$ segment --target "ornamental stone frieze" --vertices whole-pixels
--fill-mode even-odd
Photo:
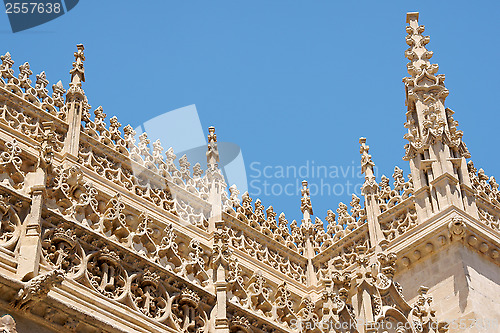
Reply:
[[[208,128],[207,167],[190,163],[186,155],[180,156],[145,133],[138,135],[130,125],[122,126],[117,116],[108,117],[103,106],[92,108],[84,90],[85,74],[84,45],[77,45],[68,88],[59,81],[50,87],[44,71],[35,76],[27,62],[16,68],[9,52],[0,57],[0,308],[6,315],[0,317],[0,332],[27,332],[34,326],[42,332],[97,332],[273,333],[394,332],[400,333],[461,332],[465,321],[469,332],[482,332],[479,324],[500,324],[498,301],[500,294],[500,185],[472,162],[452,110],[444,106],[449,93],[426,45],[431,41],[418,21],[418,13],[407,13],[408,75],[404,80],[407,110],[405,160],[409,162],[409,175],[399,167],[377,179],[366,138],[360,138],[361,169],[365,177],[361,197],[352,194],[351,200],[327,211],[325,218],[313,214],[314,197],[310,195],[307,180],[302,181],[300,208],[302,219],[290,221],[282,212],[227,183],[219,167],[219,152],[215,127]]]

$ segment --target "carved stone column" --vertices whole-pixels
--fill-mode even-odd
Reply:
[[[44,133],[40,138],[42,141],[38,148],[39,152],[38,164],[34,172],[27,174],[25,187],[26,186],[31,196],[31,204],[30,211],[24,222],[22,234],[19,245],[19,253],[17,271],[17,275],[25,282],[38,274],[41,251],[41,217],[43,205],[43,200],[46,187],[46,174],[51,172],[52,164],[54,136],[54,123],[47,122],[43,124]]]
[[[228,243],[229,239],[229,236],[226,230],[223,222],[220,221],[216,223],[216,229],[214,233],[213,246],[213,257],[212,261],[213,273],[213,280],[216,296],[216,308],[214,312],[215,316],[215,333],[229,333],[229,321],[228,321],[226,308],[227,302],[227,273],[229,269],[229,258],[231,254]]]
[[[367,258],[364,253],[367,249],[361,246],[358,249],[359,254],[357,258],[357,264],[359,265],[353,275],[351,284],[353,287],[352,303],[355,315],[358,325],[358,330],[362,332],[364,328],[360,325],[372,323],[374,320],[374,315],[372,307],[371,291],[372,287],[371,285],[372,281],[372,272]],[[367,332],[373,332],[370,325],[365,328]]]

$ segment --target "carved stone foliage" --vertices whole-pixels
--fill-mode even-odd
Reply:
[[[205,312],[197,311],[200,304],[200,298],[194,290],[184,289],[173,298],[172,313],[173,321],[178,328],[180,332],[202,332],[207,329],[208,319]]]
[[[61,101],[63,101],[65,92],[60,81],[52,87],[53,92],[51,97],[46,88],[50,82],[46,79],[45,71],[36,75],[35,87],[32,86],[31,76],[33,73],[30,69],[29,63],[25,63],[19,67],[19,74],[17,78],[14,75],[14,71],[12,68],[14,62],[8,52],[0,58],[2,62],[0,66],[0,86],[9,91],[42,110],[57,116],[63,105]]]
[[[23,160],[21,156],[21,149],[17,140],[13,139],[12,141],[3,143],[1,146],[0,159],[0,180],[4,184],[13,187],[14,189],[18,189],[22,188],[25,176],[28,169],[27,161],[23,164]]]
[[[32,139],[35,140],[44,133],[43,122],[50,121],[57,121],[57,119],[38,113],[30,111],[15,108],[9,104],[4,104],[5,102],[0,99],[0,122],[14,130],[15,130]],[[62,150],[65,134],[62,126],[58,126],[53,130],[54,140],[54,145],[53,149],[57,152]]]
[[[317,275],[318,280],[321,281],[328,275],[333,266],[338,270],[346,269],[357,262],[357,259],[360,254],[360,249],[369,247],[369,238],[367,225],[366,224],[361,227],[356,229],[351,233],[349,238],[342,239],[332,247],[326,250],[327,255],[322,258],[321,260],[316,262],[318,268]]]
[[[294,302],[291,294],[287,287],[286,282],[278,286],[275,296],[275,312],[274,310],[276,320],[280,323],[282,323],[289,327],[293,325],[297,322],[298,318],[294,310]]]
[[[408,179],[409,180],[405,181],[402,169],[396,166],[392,175],[393,179],[393,188],[391,188],[389,178],[383,175],[379,184],[378,200],[379,202],[380,211],[383,212],[395,206],[404,201],[413,194],[413,182],[410,174],[408,175]]]
[[[123,187],[129,191],[139,196],[161,208],[171,213],[175,214],[174,207],[174,202],[171,193],[165,183],[161,183],[154,182],[145,174],[139,174],[139,172],[135,172],[125,158],[122,162],[100,151],[95,147],[81,143],[79,158],[82,165],[94,171],[105,178]]]
[[[356,327],[359,323],[358,319],[362,316],[365,327],[377,327],[385,329],[391,329],[395,332],[410,332],[414,333],[433,332],[445,332],[445,323],[438,323],[431,305],[431,298],[426,295],[428,289],[424,287],[420,288],[421,295],[413,306],[408,304],[403,296],[401,286],[393,281],[396,258],[395,254],[382,252],[378,253],[376,262],[371,264],[365,254],[365,249],[360,249],[357,259],[357,265],[354,270],[346,270],[340,265],[332,266],[323,279],[325,286],[325,290],[321,301],[322,311],[321,323],[333,328],[341,323],[352,324],[348,327]],[[371,308],[370,312],[362,311],[362,308]],[[359,295],[366,295],[369,297],[359,297]]]
[[[387,241],[391,241],[409,230],[417,225],[417,215],[415,209],[413,205],[396,211],[392,214],[380,220],[380,226],[383,234]]]
[[[21,222],[27,212],[25,207],[26,205],[20,200],[7,193],[0,193],[0,247],[10,250],[13,250],[21,234]]]
[[[208,199],[210,176],[214,172],[204,175],[199,163],[194,165],[191,173],[191,165],[185,155],[178,159],[179,168],[174,161],[178,158],[170,147],[165,153],[165,159],[161,154],[164,149],[158,139],[153,143],[151,152],[150,141],[145,133],[139,134],[137,143],[135,130],[129,125],[123,128],[123,138],[119,130],[121,125],[115,117],[111,118],[109,129],[106,128],[105,120],[106,116],[101,106],[94,111],[95,116],[94,121],[87,117],[83,136],[84,140],[80,144],[80,160],[83,165],[121,186],[151,202],[169,212],[179,216],[186,223],[193,224],[203,229],[207,229],[206,206],[203,202]],[[116,152],[120,155],[115,156]]]
[[[423,286],[419,288],[419,295],[414,305],[413,303],[412,309],[410,314],[410,318],[413,328],[415,332],[431,332],[436,331],[441,332],[445,332],[447,324],[444,322],[437,322],[436,311],[432,305],[432,296],[427,294],[429,288]]]
[[[89,224],[96,220],[98,214],[97,207],[98,203],[96,199],[97,193],[92,184],[84,179],[82,171],[76,166],[72,166],[65,168],[59,166],[54,168],[47,185],[48,199],[48,205],[58,209],[62,214],[70,216],[80,221],[88,218]]]
[[[261,272],[256,272],[251,278],[248,283],[247,291],[248,297],[248,302],[246,306],[252,310],[255,311],[264,316],[270,317],[272,314],[271,312],[273,308],[271,301],[271,289],[267,285],[267,280],[263,277]]]
[[[469,161],[467,165],[470,179],[473,188],[476,192],[478,196],[477,205],[480,219],[488,226],[495,230],[500,230],[500,214],[498,213],[500,209],[500,195],[499,186],[494,176],[488,177],[482,169],[477,170],[474,166],[473,162]]]
[[[231,317],[230,322],[229,328],[231,333],[249,333],[253,332],[252,330],[252,326],[247,318],[241,315],[235,315]]]
[[[327,210],[327,215],[325,219],[327,223],[326,233],[324,229],[322,220],[316,217],[314,224],[314,232],[311,241],[316,253],[322,252],[335,243],[346,236],[366,222],[366,211],[361,203],[361,199],[354,194],[352,194],[352,199],[350,203],[350,208],[345,204],[340,202],[335,214],[332,210]],[[296,240],[298,244],[303,244],[303,232],[301,232],[297,229],[295,234],[300,236]],[[294,234],[294,223],[291,224],[292,234]]]
[[[229,239],[229,244],[236,249],[240,250],[263,263],[275,269],[299,282],[305,282],[305,261],[301,262],[291,257],[287,254],[283,253],[276,249],[266,246],[260,242],[251,234],[247,233],[242,229],[237,228],[234,224],[228,229]]]
[[[301,297],[295,294],[290,291],[286,282],[278,285],[269,282],[260,271],[253,272],[245,271],[244,273],[235,260],[230,263],[230,272],[228,281],[229,301],[234,304],[250,311],[259,318],[269,321],[280,327],[285,331],[291,331],[296,332],[301,323],[316,321],[317,324],[319,317],[314,304],[310,299]],[[230,325],[237,332],[236,328],[240,328],[244,332],[250,332],[247,327],[247,323],[252,324],[252,328],[262,326],[245,315],[248,321],[241,321],[241,315],[231,316]],[[260,328],[265,332],[268,330]]]

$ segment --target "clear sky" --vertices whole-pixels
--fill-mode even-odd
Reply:
[[[117,115],[121,123],[136,127],[168,111],[195,104],[205,136],[208,126],[215,125],[219,141],[239,144],[245,163],[250,194],[260,197],[266,207],[271,204],[277,212],[285,211],[289,219],[300,219],[300,194],[294,193],[295,179],[279,173],[282,167],[292,172],[308,164],[310,181],[324,190],[311,194],[314,213],[324,219],[327,209],[337,209],[339,201],[349,202],[354,185],[362,181],[351,172],[360,162],[358,137],[365,136],[379,174],[391,175],[395,164],[408,171],[408,163],[403,161],[405,109],[402,77],[406,76],[405,16],[407,11],[420,11],[420,19],[431,39],[427,49],[434,51],[432,61],[440,64],[440,73],[446,74],[446,85],[450,92],[446,105],[453,109],[476,166],[484,169],[488,175],[500,176],[500,160],[497,143],[499,116],[498,92],[500,87],[498,62],[499,44],[498,29],[500,1],[236,1],[146,1],[82,0],[72,11],[52,21],[24,32],[12,33],[6,15],[0,12],[1,53],[11,52],[16,67],[28,60],[35,75],[44,69],[51,85],[61,79],[67,89],[75,44],[85,44],[86,93],[93,110],[101,104],[108,117]],[[329,170],[328,175],[312,176],[312,164]],[[272,183],[276,194],[287,189],[290,194],[272,195]]]

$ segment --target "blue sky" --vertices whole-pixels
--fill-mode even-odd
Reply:
[[[296,184],[294,179],[255,177],[265,166],[274,171],[281,166],[290,170],[309,164],[350,172],[350,168],[359,165],[359,136],[365,136],[380,174],[391,175],[395,164],[408,171],[408,164],[402,160],[405,114],[403,77],[406,73],[405,15],[407,11],[420,11],[420,19],[431,39],[427,48],[435,52],[432,61],[440,64],[440,73],[446,74],[446,85],[450,92],[446,105],[454,110],[475,164],[488,174],[500,176],[499,157],[496,145],[499,107],[497,103],[499,68],[496,63],[499,51],[497,26],[500,4],[496,1],[473,2],[469,1],[341,1],[98,1],[82,0],[71,12],[39,27],[13,34],[5,14],[0,13],[1,53],[11,52],[16,67],[28,60],[34,73],[44,70],[52,84],[61,78],[66,88],[76,43],[85,44],[86,93],[93,108],[102,105],[108,117],[117,115],[121,123],[136,126],[173,109],[195,104],[205,133],[210,125],[216,126],[219,141],[238,143],[242,151],[249,180],[259,180],[249,191],[256,194],[265,180],[284,189],[287,184]],[[289,219],[300,219],[300,195],[266,195],[260,194],[264,206],[273,205],[276,211],[285,211]],[[327,209],[337,209],[339,201],[350,202],[350,194],[312,195],[314,213],[323,219]],[[339,183],[346,190],[346,182],[359,183],[359,178],[339,175],[338,179],[313,176],[311,182]]]

